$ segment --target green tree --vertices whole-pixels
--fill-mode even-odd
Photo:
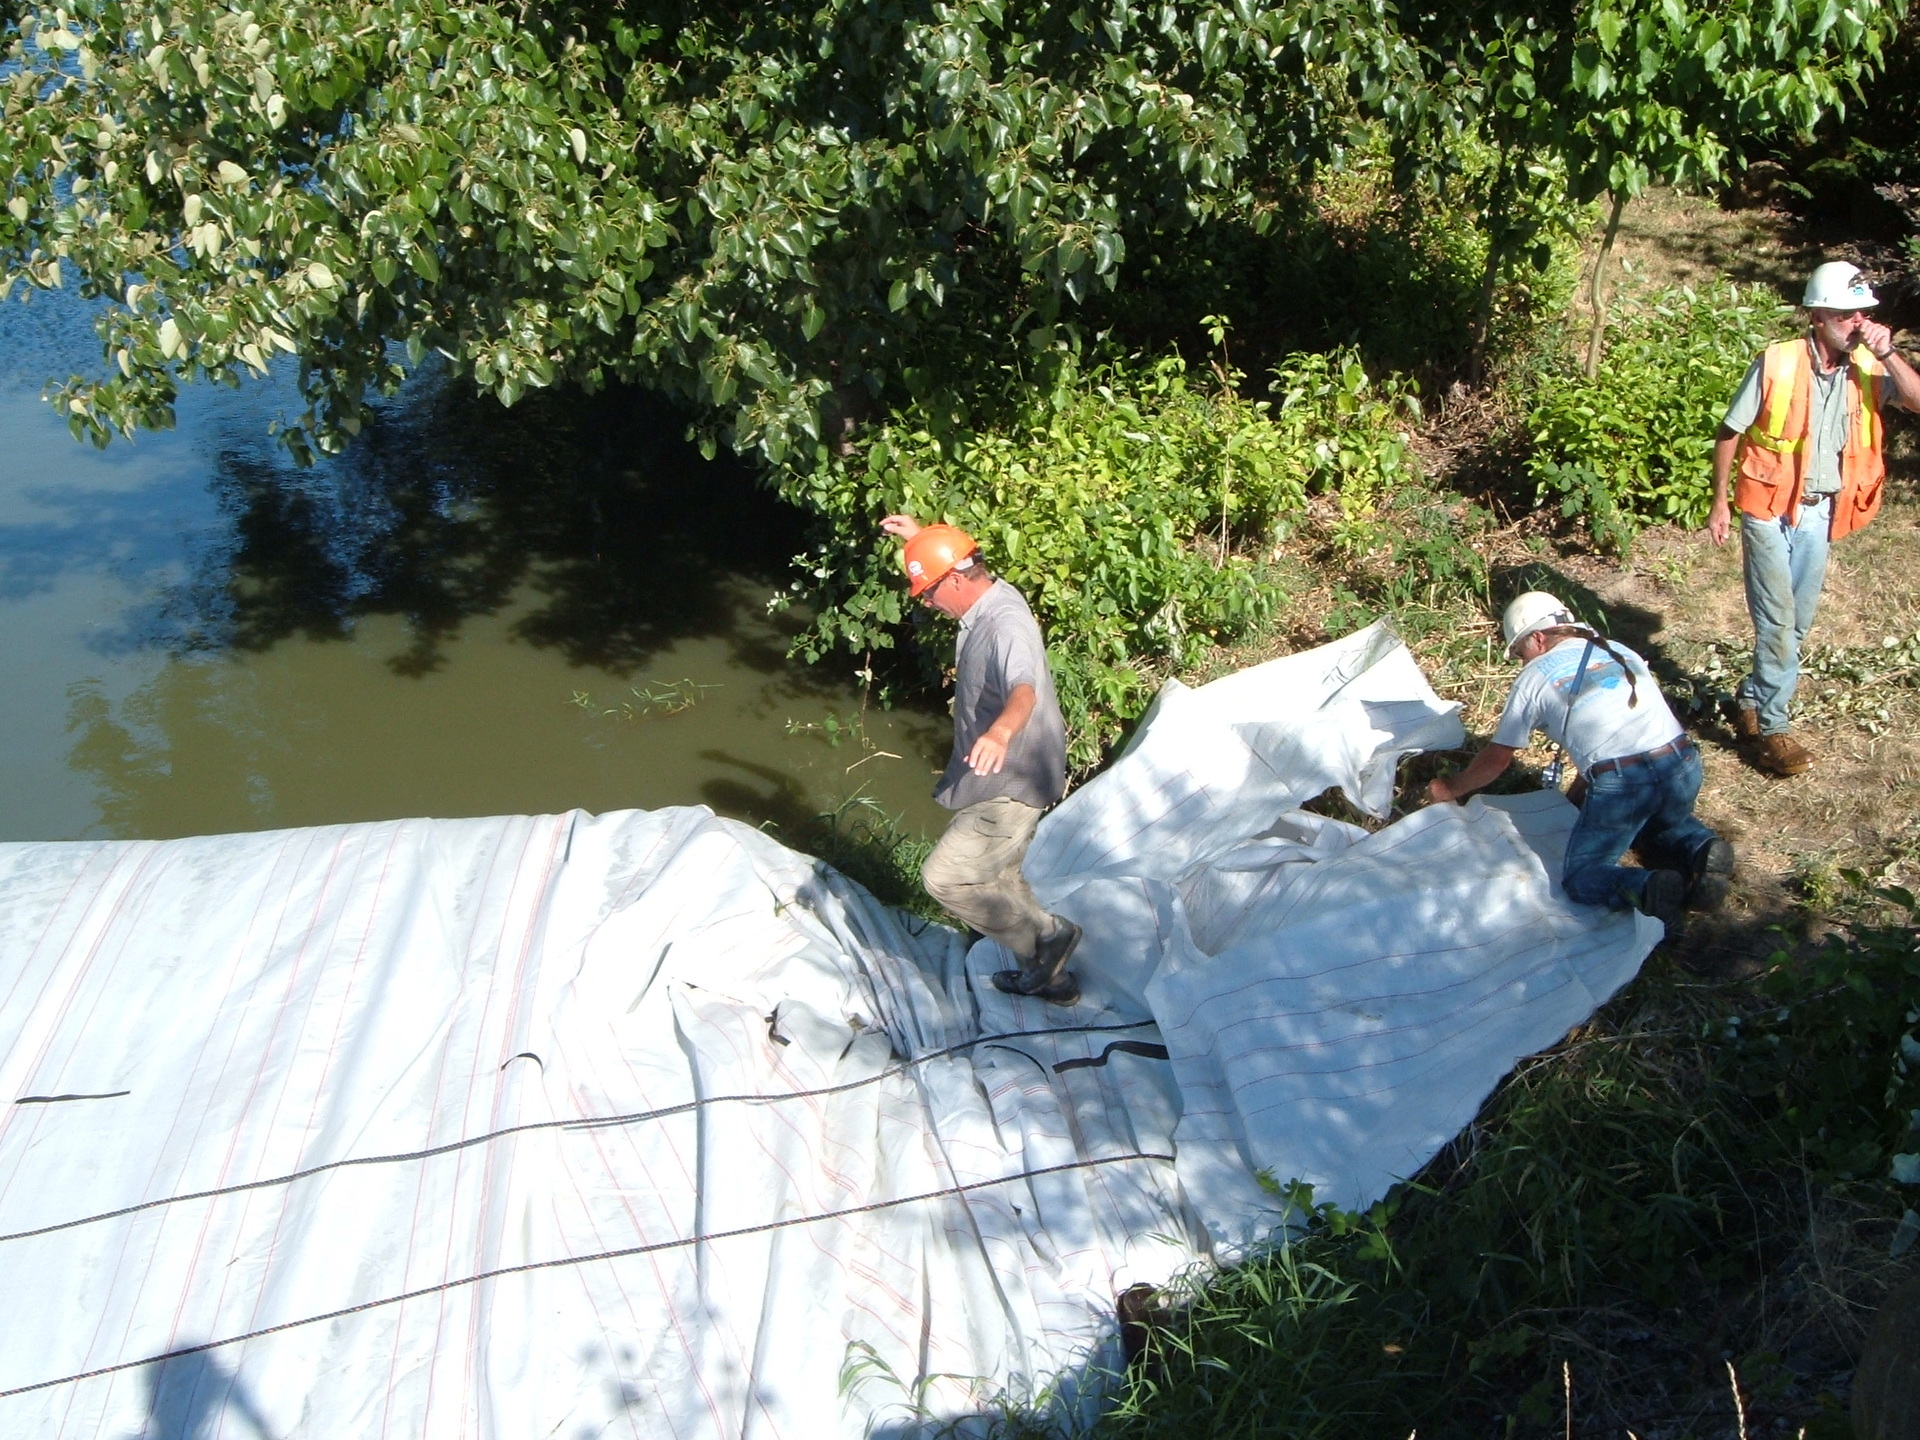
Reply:
[[[1580,207],[1607,193],[1609,222],[1591,281],[1596,323],[1587,359],[1591,375],[1604,325],[1604,269],[1625,203],[1654,183],[1713,185],[1744,165],[1748,152],[1776,136],[1810,133],[1824,114],[1840,110],[1882,60],[1883,47],[1906,11],[1905,0],[1613,0],[1515,6],[1494,2],[1441,9],[1415,28],[1435,57],[1429,70],[1461,77],[1456,87],[1436,89],[1430,102],[1466,108],[1501,153],[1483,201],[1490,243],[1472,364],[1480,368],[1496,285],[1504,270],[1533,250],[1567,201]]]
[[[0,286],[59,284],[64,265],[105,302],[98,326],[112,369],[56,392],[77,433],[94,437],[168,422],[178,383],[263,372],[276,350],[298,355],[307,407],[286,432],[295,454],[337,449],[429,350],[508,404],[534,385],[641,380],[696,402],[733,444],[777,461],[822,441],[822,418],[889,389],[914,362],[917,335],[943,318],[996,332],[1044,327],[1119,271],[1128,224],[1184,227],[1255,201],[1251,183],[1277,167],[1309,168],[1339,151],[1358,106],[1390,114],[1410,87],[1416,63],[1382,0],[1174,0],[1148,9],[1129,0],[955,0],[918,7],[882,0],[741,6],[652,0],[618,9],[425,0],[82,0],[61,6],[14,1],[6,15]]]

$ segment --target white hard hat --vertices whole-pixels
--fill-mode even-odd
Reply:
[[[1512,657],[1521,641],[1538,630],[1557,625],[1569,625],[1577,623],[1573,614],[1558,598],[1546,592],[1532,591],[1521,594],[1506,607],[1502,621],[1502,628],[1507,644],[1507,655]]]
[[[1859,269],[1849,262],[1834,261],[1821,264],[1812,273],[1807,283],[1802,302],[1805,307],[1829,309],[1845,312],[1873,307],[1879,302]]]

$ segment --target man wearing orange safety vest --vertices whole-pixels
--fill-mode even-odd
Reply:
[[[1889,403],[1920,412],[1920,375],[1895,351],[1889,329],[1867,317],[1877,300],[1856,266],[1830,261],[1813,271],[1802,299],[1810,318],[1805,337],[1773,343],[1753,362],[1717,433],[1713,462],[1714,495],[1707,528],[1715,544],[1725,545],[1731,532],[1730,479],[1741,520],[1744,587],[1756,637],[1751,669],[1735,695],[1735,726],[1760,769],[1782,778],[1806,771],[1814,757],[1790,734],[1789,705],[1798,682],[1800,653],[1815,616],[1826,568],[1829,543],[1869,523],[1880,506],[1884,475],[1884,406]]]
[[[1023,873],[1023,860],[1042,812],[1065,794],[1065,732],[1039,627],[1020,591],[990,573],[968,533],[944,524],[922,526],[910,515],[891,515],[882,520],[882,530],[905,541],[902,559],[913,598],[960,623],[955,655],[954,746],[934,798],[956,814],[921,869],[926,892],[961,920],[1006,949],[1020,963],[993,975],[995,988],[1065,1006],[1078,1001],[1080,986],[1066,966],[1081,936],[1080,927],[1041,908]]]

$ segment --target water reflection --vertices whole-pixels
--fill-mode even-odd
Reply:
[[[446,641],[472,616],[498,612],[524,588],[536,601],[514,624],[515,637],[560,650],[569,662],[629,675],[675,641],[738,632],[737,580],[773,586],[799,541],[799,517],[756,486],[738,464],[702,461],[680,434],[681,422],[658,401],[632,391],[588,397],[536,394],[510,412],[460,386],[429,378],[371,424],[344,457],[326,468],[303,473],[262,447],[222,448],[215,461],[214,491],[232,529],[232,549],[204,557],[200,576],[166,598],[175,644],[263,652],[286,639],[341,639],[367,614],[403,618],[409,641],[390,661],[398,674],[420,675],[440,667]],[[748,644],[740,657],[769,673],[787,668],[783,656]]]
[[[861,703],[844,675],[786,661],[794,620],[766,613],[801,537],[799,520],[734,464],[702,462],[674,413],[647,395],[533,396],[511,411],[433,376],[418,377],[339,460],[299,472],[264,434],[281,393],[187,393],[179,433],[95,452],[73,444],[48,410],[20,395],[22,372],[64,373],[40,342],[26,346],[0,324],[0,363],[15,379],[0,395],[0,659],[13,683],[0,708],[17,741],[0,763],[0,839],[168,835],[411,815],[462,815],[704,802],[740,817],[792,827],[862,787],[917,828],[936,819],[925,794],[945,731],[934,716],[868,715],[867,732],[892,759],[829,747],[802,727]],[[695,702],[660,708],[644,698],[680,686]]]

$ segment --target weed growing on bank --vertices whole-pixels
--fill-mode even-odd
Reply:
[[[935,842],[909,829],[870,795],[858,792],[818,815],[798,835],[782,836],[783,842],[815,856],[867,889],[876,899],[929,920],[952,925],[951,918],[926,893],[920,884],[920,870]]]
[[[821,587],[817,617],[797,648],[810,660],[835,649],[860,654],[892,649],[912,618],[933,628],[918,650],[937,664],[952,652],[943,621],[910,615],[895,544],[877,539],[876,521],[891,510],[961,525],[977,538],[989,566],[1023,590],[1045,629],[1076,770],[1093,767],[1166,676],[1194,664],[1209,647],[1241,637],[1271,617],[1282,599],[1257,562],[1300,521],[1310,496],[1332,496],[1349,537],[1363,536],[1380,501],[1415,473],[1407,431],[1419,412],[1408,387],[1374,380],[1351,352],[1291,356],[1274,373],[1272,402],[1242,399],[1225,365],[1218,386],[1197,385],[1179,358],[1119,360],[1083,376],[1068,366],[1052,390],[1022,390],[1008,420],[973,433],[935,434],[918,415],[897,415],[878,428],[860,456],[832,462],[791,496],[828,517],[829,532],[808,562]]]

